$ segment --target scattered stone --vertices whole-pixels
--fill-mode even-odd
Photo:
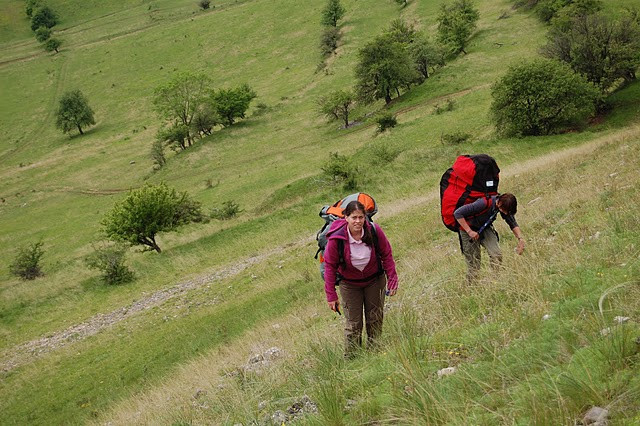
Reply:
[[[543,321],[549,320],[551,317],[551,315],[549,314],[545,314],[542,318]]]
[[[258,405],[258,410],[261,411],[265,409],[268,403],[267,401],[261,401]]]
[[[250,364],[254,364],[264,361],[264,356],[261,354],[256,354],[252,356],[249,359],[248,363]]]
[[[612,328],[608,327],[601,330],[600,333],[602,336],[606,336],[610,334],[611,333],[611,329]]]
[[[131,160],[129,164],[132,165],[137,163],[133,160]]]
[[[614,322],[619,323],[617,324],[622,324],[630,320],[630,318],[628,317],[621,316],[617,316],[613,318]]]
[[[618,175],[619,174],[618,172],[614,172],[614,173],[609,174],[609,177],[614,177]]]
[[[609,414],[608,410],[600,407],[594,406],[588,410],[583,419],[583,424],[586,425],[598,424],[599,425],[606,425],[608,421],[608,414]]]
[[[457,367],[446,367],[448,368],[444,368],[438,371],[437,372],[438,377],[442,377],[451,375],[455,373],[457,369],[455,368]]]
[[[273,323],[272,328],[276,329],[280,329],[281,327],[281,325],[277,323],[275,324],[274,325]]]
[[[352,399],[347,399],[345,406],[345,410],[348,411],[349,411],[357,405],[357,401]]]
[[[599,239],[601,235],[601,232],[599,231],[597,231],[594,235],[589,237],[589,239]]]
[[[197,399],[201,397],[202,396],[206,395],[207,392],[205,390],[199,389],[195,392],[194,397],[194,399]]]
[[[275,425],[280,426],[284,423],[286,423],[288,419],[286,414],[280,410],[276,410],[271,417],[272,424]]]

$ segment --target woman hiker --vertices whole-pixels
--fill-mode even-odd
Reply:
[[[472,203],[460,207],[454,211],[454,217],[460,225],[459,233],[460,243],[467,265],[467,283],[472,283],[476,280],[481,264],[481,255],[480,246],[484,246],[489,255],[491,266],[496,268],[501,264],[502,254],[499,244],[499,237],[493,226],[493,222],[499,213],[509,226],[518,241],[516,251],[519,255],[523,254],[525,242],[514,215],[517,211],[517,200],[513,194],[507,193],[487,198],[481,198]]]
[[[366,326],[368,347],[372,346],[381,333],[383,320],[383,310],[385,294],[391,296],[396,294],[398,282],[391,246],[380,226],[368,221],[365,214],[365,208],[359,201],[351,201],[344,210],[345,219],[339,219],[333,222],[327,236],[327,245],[324,253],[325,265],[325,290],[329,307],[336,312],[340,312],[340,303],[335,287],[338,283],[345,319],[345,354],[351,357],[362,342],[363,310]]]

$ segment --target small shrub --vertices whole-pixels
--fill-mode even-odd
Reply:
[[[238,214],[242,212],[238,204],[233,201],[225,201],[221,207],[217,207],[212,209],[210,215],[212,218],[220,220],[227,220],[237,216]]]
[[[397,124],[397,120],[395,116],[391,113],[383,113],[376,118],[376,122],[378,125],[378,131],[383,132],[390,128],[394,128]]]
[[[338,45],[338,42],[340,38],[340,30],[336,27],[329,26],[325,28],[322,34],[320,45],[320,48],[323,55],[327,56],[334,52]]]
[[[157,140],[153,142],[151,150],[151,155],[154,165],[154,169],[159,169],[163,167],[166,163],[166,159],[164,151],[164,144],[161,140]]]
[[[394,161],[402,151],[400,149],[391,147],[387,144],[375,144],[370,150],[372,157],[372,163],[376,165],[382,165],[390,163]]]
[[[51,29],[46,27],[47,26],[40,26],[35,32],[36,40],[39,42],[43,43],[50,39],[52,34],[52,30]]]
[[[210,0],[200,0],[198,4],[199,6],[202,10],[206,10],[210,8]]]
[[[441,134],[441,143],[444,145],[455,145],[460,144],[466,142],[471,139],[471,135],[467,133],[459,132],[453,132],[455,133]]]
[[[256,104],[256,105],[253,112],[253,116],[258,116],[262,115],[267,112],[269,108],[267,104],[263,102],[260,102]]]
[[[39,242],[33,243],[20,249],[19,250],[17,255],[10,267],[10,272],[14,275],[26,280],[32,280],[43,275],[41,268],[39,264],[40,260],[44,254],[42,247],[44,242],[40,241]]]
[[[453,99],[449,98],[450,99],[447,99],[444,105],[436,104],[434,107],[434,113],[438,115],[447,112],[451,111],[456,108],[455,107],[455,102]]]
[[[538,59],[509,68],[505,76],[493,85],[491,112],[498,131],[508,136],[546,135],[560,132],[570,127],[582,124],[594,113],[596,104],[600,98],[599,92],[594,85],[588,82],[584,76],[576,73],[566,64],[554,61]]]
[[[96,248],[93,254],[86,258],[86,263],[89,268],[98,270],[102,273],[101,277],[104,283],[112,285],[129,282],[133,280],[134,276],[133,272],[129,269],[125,263],[126,247],[119,245],[113,245]]]
[[[351,159],[345,155],[341,155],[338,153],[330,153],[330,157],[329,159],[322,168],[323,173],[334,181],[340,181],[344,183],[345,189],[354,189],[357,185],[358,168],[353,164]]]

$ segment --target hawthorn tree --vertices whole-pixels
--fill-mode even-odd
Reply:
[[[51,52],[49,51],[54,51],[59,54],[59,49],[62,44],[62,41],[56,38],[50,38],[44,43],[44,47],[46,51]]]
[[[156,240],[157,233],[174,231],[183,225],[193,222],[202,222],[205,218],[202,213],[200,203],[192,199],[187,192],[179,193],[162,182],[159,186],[148,184],[141,188],[131,191],[125,199],[116,203],[112,209],[103,219],[102,223],[105,234],[112,240],[126,242],[132,245],[140,245],[145,246],[147,250],[154,250],[160,254],[161,250]]]
[[[357,81],[356,86],[358,96],[364,103],[369,103],[383,98],[388,105],[391,101],[394,90],[400,96],[399,88],[408,87],[418,79],[418,74],[410,57],[403,44],[393,40],[389,34],[378,37],[363,47],[359,53],[359,61],[356,67],[355,72]]]
[[[67,133],[76,128],[82,136],[83,132],[82,128],[95,124],[94,113],[90,107],[86,98],[79,89],[65,93],[60,100],[59,108],[56,112],[56,127],[63,131],[63,133]]]
[[[573,70],[585,76],[591,82],[600,88],[603,93],[608,91],[621,79],[632,80],[636,78],[636,71],[640,65],[640,26],[631,14],[615,21],[599,13],[580,15],[573,17],[570,25],[555,25],[550,29],[547,44],[541,49],[544,56],[562,61],[570,65]]]
[[[38,28],[35,32],[36,40],[39,42],[45,42],[50,38],[52,34],[52,30],[49,28],[43,26]]]
[[[153,102],[156,112],[161,119],[165,120],[165,125],[171,129],[180,129],[180,131],[186,131],[185,137],[186,145],[180,144],[183,149],[192,145],[194,138],[196,134],[193,130],[192,123],[197,113],[209,100],[211,93],[211,80],[207,75],[184,72],[176,75],[168,82],[156,88],[154,92]]]
[[[44,7],[36,9],[32,14],[31,19],[31,29],[34,31],[41,27],[51,28],[57,24],[58,18],[54,11],[48,6],[44,6]]]
[[[419,82],[422,82],[430,77],[430,71],[437,67],[441,67],[445,65],[445,52],[443,48],[430,41],[428,37],[422,33],[417,33],[412,43],[409,45],[408,50],[409,54],[415,65],[415,68],[420,75]]]
[[[337,27],[337,23],[344,15],[346,11],[342,5],[341,6],[340,0],[328,0],[328,1],[322,13],[322,19],[321,23],[326,26],[330,26]]]
[[[507,135],[523,136],[552,134],[563,130],[570,126],[584,123],[589,116],[593,114],[600,95],[596,87],[582,76],[574,72],[568,65],[555,61],[544,59],[538,59],[527,63],[509,68],[505,76],[493,85],[492,90],[493,101],[490,109],[498,131]]]
[[[440,13],[437,19],[438,23],[438,40],[444,45],[449,46],[451,52],[455,54],[462,53],[466,54],[466,47],[479,19],[479,12],[474,6],[471,0],[455,0],[451,3],[446,3],[441,5]]]
[[[222,89],[215,91],[211,97],[211,103],[213,110],[224,126],[230,126],[239,118],[245,118],[245,114],[251,102],[257,95],[249,85],[245,84],[233,89]]]
[[[350,91],[342,90],[336,90],[322,97],[318,100],[319,112],[330,119],[343,120],[345,128],[349,126],[349,115],[353,108],[355,103],[355,97]]]

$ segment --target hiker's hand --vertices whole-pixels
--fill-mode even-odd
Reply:
[[[393,288],[395,289],[391,289],[387,290],[387,295],[390,296],[394,296],[396,294],[397,290],[397,288]]]
[[[516,248],[516,252],[518,255],[522,255],[525,246],[525,242],[523,238],[519,238],[518,240],[518,244]]]
[[[336,301],[328,302],[329,306],[332,311],[337,312],[339,311],[340,305],[339,300],[334,300]]]
[[[472,230],[469,230],[471,231],[467,232],[469,237],[473,240],[476,241],[479,239],[479,234],[476,232]]]

